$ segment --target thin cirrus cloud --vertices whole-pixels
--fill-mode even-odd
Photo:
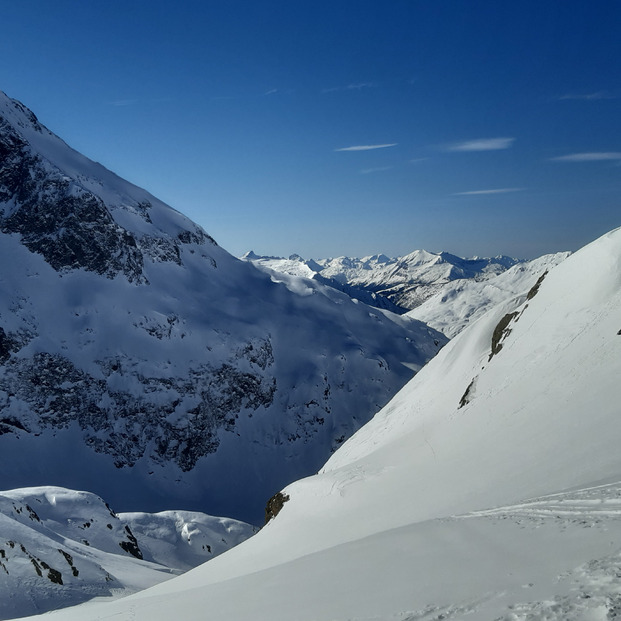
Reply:
[[[484,138],[449,144],[445,150],[457,152],[488,151],[495,150],[501,150],[510,148],[515,140],[513,137],[498,137],[494,138]]]
[[[324,94],[337,92],[342,91],[359,91],[364,89],[373,88],[378,88],[378,84],[371,82],[358,82],[354,83],[351,83],[344,86],[325,88],[320,91]]]
[[[565,162],[580,162],[603,161],[621,161],[621,152],[581,152],[550,158],[550,161]]]
[[[346,152],[365,151],[379,149],[387,148],[397,146],[398,143],[385,143],[387,144],[364,145],[358,145],[335,149],[334,151],[339,152]]]
[[[559,98],[561,100],[574,100],[593,101],[609,99],[616,99],[617,97],[613,94],[607,91],[597,91],[599,92],[587,93],[569,93],[564,95]]]
[[[359,171],[359,173],[365,175],[390,170],[394,167],[390,166],[383,166],[381,167],[377,167],[364,169]]]
[[[452,194],[455,196],[465,196],[484,195],[488,195],[509,193],[516,192],[524,190],[524,188],[499,188],[497,189],[489,189],[470,191],[459,192]]]

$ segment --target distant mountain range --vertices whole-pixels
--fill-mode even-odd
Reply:
[[[502,256],[491,258],[461,258],[446,252],[436,254],[422,250],[416,250],[402,257],[392,258],[382,254],[359,258],[344,257],[313,260],[306,260],[296,254],[286,258],[260,256],[251,251],[241,257],[263,269],[316,279],[346,292],[352,297],[371,305],[401,313],[411,310],[440,293],[454,281],[465,280],[484,281],[497,275],[522,261],[513,258]]]

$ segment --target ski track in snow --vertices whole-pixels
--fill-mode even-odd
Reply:
[[[389,616],[358,617],[330,621],[452,621],[468,620],[479,621],[565,621],[569,620],[594,621],[609,621],[621,619],[621,550],[617,550],[609,555],[591,560],[558,576],[556,581],[570,594],[557,596],[541,601],[529,601],[525,598],[523,602],[504,605],[502,601],[506,591],[493,592],[474,600],[446,606],[428,605],[419,610],[395,612]],[[462,520],[482,519],[497,522],[508,519],[524,529],[538,528],[545,523],[554,523],[562,532],[574,528],[597,529],[602,532],[607,531],[612,522],[621,523],[621,481],[536,498],[522,503],[469,513],[439,520],[446,523]],[[525,592],[534,587],[533,583],[527,583],[522,586]],[[505,609],[499,616],[498,609]]]
[[[563,526],[578,524],[589,528],[603,525],[606,519],[621,519],[621,482],[590,487],[574,491],[563,492],[534,499],[523,503],[470,513],[450,519],[467,519],[475,517],[482,517],[494,519],[511,519],[522,524],[525,520],[537,522],[547,519],[554,519]]]
[[[621,618],[621,551],[617,550],[610,555],[591,560],[575,569],[558,576],[558,583],[569,586],[570,594],[542,601],[525,601],[521,603],[508,605],[506,613],[493,617],[493,621],[565,621],[569,619],[589,621],[608,621]],[[521,503],[448,518],[444,521],[476,519],[509,520],[524,528],[538,528],[545,522],[553,522],[563,531],[572,528],[595,528],[606,532],[611,521],[621,522],[621,481],[545,496]],[[393,619],[407,621],[445,621],[465,618],[476,619],[489,618],[477,615],[483,606],[504,595],[500,592],[472,602],[444,607],[428,607],[420,611],[395,615]],[[524,590],[533,587],[531,583],[523,585]]]

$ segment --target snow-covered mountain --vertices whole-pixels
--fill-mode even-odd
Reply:
[[[319,474],[287,486],[280,495],[281,511],[257,535],[221,556],[177,578],[122,600],[65,610],[54,616],[57,621],[198,619],[272,621],[327,619],[416,621],[476,619],[521,620],[615,619],[621,607],[621,453],[618,449],[621,428],[621,229],[616,229],[554,266],[528,293],[501,303],[457,335],[388,405],[333,455]]]
[[[255,529],[246,523],[189,512],[168,512],[157,514],[117,514],[100,498],[93,494],[56,487],[39,487],[0,492],[0,620],[78,604],[95,597],[126,595],[169,579],[216,556],[251,536]]]
[[[546,255],[528,262],[522,262],[497,275],[485,280],[460,279],[447,284],[441,292],[426,300],[423,304],[408,312],[407,316],[424,322],[452,338],[469,324],[482,316],[494,306],[522,293],[526,293],[553,267],[569,256],[569,251]]]
[[[24,105],[0,93],[0,469],[6,489],[51,484],[92,491],[120,510],[157,511],[177,506],[261,523],[266,500],[286,483],[316,471],[336,447],[373,416],[445,343],[445,337],[417,321],[372,309],[318,282],[294,277],[277,283],[247,262],[232,257],[196,224],[150,195],[79,154],[46,129]]]
[[[446,252],[436,254],[421,249],[402,257],[390,258],[382,254],[359,258],[342,257],[316,260],[305,260],[297,254],[287,258],[260,256],[251,251],[241,257],[265,270],[315,278],[347,293],[351,296],[371,305],[401,313],[417,307],[430,298],[445,290],[452,282],[465,280],[484,281],[501,273],[521,261],[505,256],[490,258],[461,258]]]

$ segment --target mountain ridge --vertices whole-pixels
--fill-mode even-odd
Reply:
[[[424,250],[414,250],[406,255],[394,258],[381,254],[371,255],[361,258],[342,257],[306,260],[296,254],[287,258],[260,256],[250,250],[241,259],[252,262],[262,269],[319,279],[333,287],[346,291],[349,295],[371,305],[388,308],[394,312],[404,313],[417,307],[443,290],[456,280],[487,280],[523,261],[502,255],[491,258],[462,258],[448,252],[434,253]]]
[[[177,211],[76,152],[42,126],[24,106],[0,94],[0,106],[0,458],[6,487],[22,487],[53,482],[71,489],[91,489],[121,509],[159,511],[174,506],[261,522],[266,500],[286,482],[315,471],[340,443],[374,414],[447,340],[421,323],[354,303],[349,297],[321,284],[295,279],[280,283],[223,250],[204,230]]]

